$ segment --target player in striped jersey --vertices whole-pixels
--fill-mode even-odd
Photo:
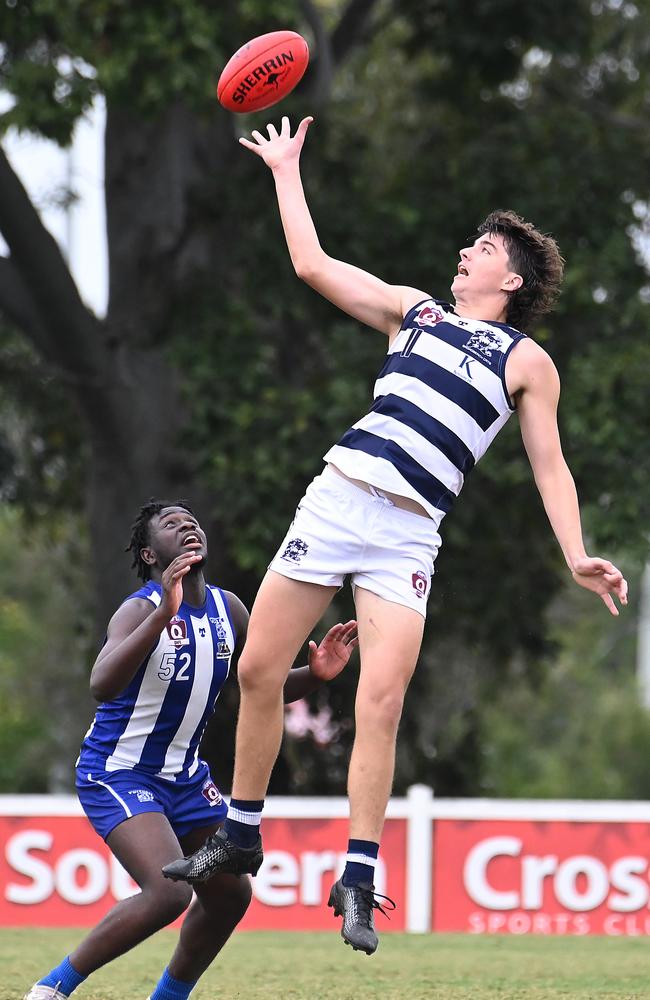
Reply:
[[[396,734],[405,693],[419,654],[433,563],[440,543],[439,528],[470,471],[516,409],[527,454],[552,527],[575,582],[599,595],[611,613],[618,614],[613,597],[626,604],[627,585],[619,570],[607,560],[585,554],[575,485],[562,454],[557,424],[559,377],[547,352],[520,331],[550,309],[559,289],[563,265],[556,243],[512,212],[495,212],[484,222],[472,244],[462,249],[452,288],[455,307],[413,287],[391,285],[357,268],[329,256],[320,245],[302,189],[298,160],[311,118],[303,119],[293,137],[285,117],[279,134],[273,125],[240,142],[261,157],[273,172],[283,227],[296,274],[345,312],[388,336],[388,356],[376,383],[373,406],[325,456],[326,470],[310,485],[257,596],[240,668],[242,699],[237,734],[233,799],[221,842],[207,844],[194,858],[169,866],[171,876],[190,879],[226,870],[258,841],[254,824],[282,735],[281,684],[295,653],[347,574],[352,579],[359,629],[361,669],[356,701],[356,736],[349,769],[350,837],[346,869],[330,894],[330,904],[343,919],[342,936],[355,948],[371,953],[378,946],[372,916],[377,904],[372,879],[393,773]],[[257,737],[264,719],[264,745]],[[249,825],[240,823],[248,811]]]
[[[89,975],[175,919],[189,906],[175,952],[149,1000],[184,1000],[226,941],[247,909],[251,894],[249,879],[242,873],[220,875],[198,888],[193,902],[191,888],[162,879],[161,866],[194,850],[220,828],[227,808],[199,752],[200,741],[232,662],[241,652],[248,624],[248,611],[236,596],[206,583],[203,570],[207,556],[206,536],[186,502],[169,504],[153,501],[143,507],[135,523],[130,546],[143,586],[123,602],[109,622],[106,639],[91,672],[90,689],[100,703],[77,760],[77,791],[88,818],[142,891],[119,902],[70,955],[32,988],[25,1000],[52,1000],[70,995]],[[320,645],[310,642],[309,665],[290,671],[285,688],[286,702],[296,700],[337,675],[345,666],[356,643],[354,621],[332,627]]]

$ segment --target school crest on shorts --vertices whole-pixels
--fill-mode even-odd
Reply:
[[[299,563],[303,556],[307,554],[308,550],[308,544],[299,538],[292,538],[287,544],[283,553],[281,554],[280,558],[286,561],[290,561],[295,563]]]
[[[418,598],[425,598],[428,586],[428,579],[426,575],[421,569],[412,574],[412,585]]]

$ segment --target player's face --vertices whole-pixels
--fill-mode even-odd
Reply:
[[[200,563],[195,564],[195,568],[201,568],[207,557],[207,544],[206,537],[196,518],[182,507],[166,507],[149,522],[149,548],[155,553],[158,566],[162,571],[179,555],[185,552],[196,552],[204,557]]]
[[[471,246],[461,249],[458,269],[451,286],[452,291],[456,296],[473,297],[513,291],[521,285],[521,278],[512,271],[502,236],[495,234],[483,234]]]

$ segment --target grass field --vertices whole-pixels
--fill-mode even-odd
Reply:
[[[345,947],[337,934],[247,932],[235,936],[216,965],[205,974],[192,995],[192,1000],[364,1000],[484,1000],[488,998],[547,1000],[552,998],[628,1000],[650,997],[650,942],[647,938],[470,936],[466,935],[409,936],[400,934],[383,934],[378,953],[370,958]],[[29,986],[72,949],[82,933],[68,930],[0,930],[0,999],[21,999]],[[173,947],[176,933],[165,931],[89,979],[74,995],[79,1000],[146,1000]]]

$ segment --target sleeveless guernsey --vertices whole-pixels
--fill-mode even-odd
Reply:
[[[413,307],[406,315],[375,384],[373,405],[369,413],[352,426],[324,457],[346,475],[420,502],[438,526],[458,495],[468,474],[514,411],[505,383],[505,364],[512,347],[525,336],[508,325],[458,317],[449,303],[429,298]]]
[[[204,607],[195,608],[183,603],[145,659],[127,688],[117,697],[100,705],[82,745],[78,765],[90,772],[109,772],[125,769],[138,770],[175,782],[189,781],[199,767],[198,747],[208,720],[213,713],[216,701],[228,674],[236,636],[225,597],[220,589],[208,585]],[[150,581],[127,599],[143,598],[158,606],[161,600],[161,586]]]

